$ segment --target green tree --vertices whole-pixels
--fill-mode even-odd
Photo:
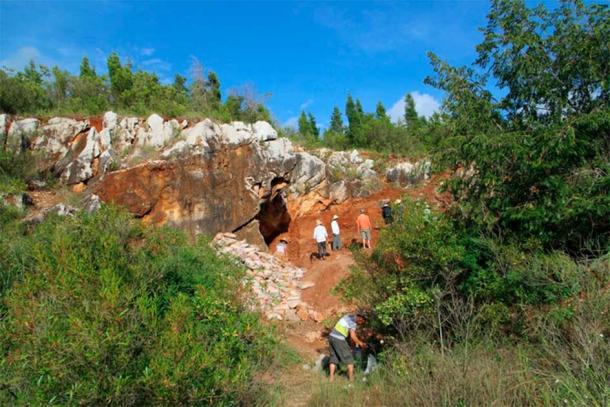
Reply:
[[[449,124],[457,134],[463,135],[486,132],[486,131],[502,129],[503,121],[497,106],[493,99],[491,92],[486,89],[487,77],[476,73],[474,69],[466,67],[452,67],[430,51],[428,55],[436,76],[427,76],[423,82],[444,91],[446,95],[442,105],[443,113]]]
[[[405,101],[405,107],[404,118],[406,126],[412,128],[416,127],[419,123],[419,117],[415,107],[414,99],[410,93],[405,95],[404,103]]]
[[[357,146],[360,138],[360,131],[363,119],[363,114],[362,107],[359,101],[354,101],[351,95],[348,95],[346,102],[346,106],[345,110],[348,121],[348,126],[347,137],[348,143],[352,146]]]
[[[523,1],[494,0],[488,15],[488,22],[484,32],[484,40],[477,48],[479,55],[476,62],[480,67],[493,73],[498,85],[506,94],[499,103],[515,125],[530,125],[537,122],[560,122],[572,115],[591,112],[610,103],[610,48],[607,43],[610,36],[610,14],[606,5],[585,5],[580,1],[564,1],[551,12],[543,7],[528,8]]]
[[[51,85],[51,97],[55,106],[61,106],[69,96],[71,76],[67,71],[63,71],[58,67],[56,66],[52,68],[53,81]]]
[[[335,106],[332,111],[329,129],[331,131],[339,134],[344,132],[344,126],[342,118],[341,113],[338,107]]]
[[[303,111],[302,111],[299,117],[298,123],[298,127],[299,133],[303,134],[303,135],[308,133],[309,131],[309,123],[308,118],[305,112]]]
[[[111,87],[111,93],[115,104],[127,107],[129,106],[129,100],[126,100],[126,93],[133,87],[133,74],[129,65],[122,66],[118,54],[114,52],[107,58],[107,64]]]
[[[83,78],[94,78],[97,76],[94,68],[90,66],[90,65],[89,61],[87,57],[83,57],[83,58],[80,65],[80,77]]]
[[[376,114],[376,119],[381,120],[389,120],[386,110],[384,106],[381,101],[379,101],[376,106],[376,111],[375,116]]]
[[[220,82],[216,74],[211,70],[208,74],[208,78],[207,85],[209,90],[210,98],[210,103],[216,108],[220,105],[221,101],[221,97]]]
[[[319,128],[318,128],[316,123],[315,118],[312,113],[308,113],[308,117],[309,129],[310,133],[314,136],[315,140],[319,138]]]

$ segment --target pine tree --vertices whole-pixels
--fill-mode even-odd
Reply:
[[[304,136],[308,134],[310,130],[308,117],[304,111],[302,111],[299,118],[298,123],[298,129],[300,134]]]
[[[411,94],[407,94],[405,97],[405,110],[404,114],[405,124],[409,127],[416,127],[419,123],[419,118],[417,112],[415,108],[415,103],[413,98]]]
[[[176,74],[175,77],[174,81],[173,86],[175,90],[178,94],[185,94],[187,93],[186,82],[186,78],[180,74]]]
[[[80,77],[83,78],[94,78],[96,77],[96,73],[94,68],[90,66],[90,65],[89,61],[87,57],[83,57],[83,58],[80,65]]]
[[[317,126],[314,116],[310,113],[308,115],[309,128],[310,134],[314,136],[315,139],[319,139],[319,129]]]
[[[113,53],[108,57],[107,62],[108,69],[111,85],[111,91],[115,101],[115,103],[121,101],[121,97],[133,86],[133,75],[131,71],[130,65],[122,66],[118,55],[119,54]]]
[[[360,115],[356,104],[353,99],[349,94],[346,103],[346,109],[345,109],[348,122],[347,140],[350,145],[355,145],[356,135],[360,125]]]
[[[376,118],[382,120],[386,120],[388,119],[387,115],[386,110],[381,101],[380,100],[377,104],[376,109]]]
[[[209,99],[212,105],[216,107],[220,105],[221,101],[221,97],[220,82],[217,76],[213,71],[208,71],[208,77],[207,86],[209,94]]]
[[[344,131],[344,127],[341,115],[339,108],[335,106],[332,111],[329,129],[331,131],[338,134],[342,134]]]

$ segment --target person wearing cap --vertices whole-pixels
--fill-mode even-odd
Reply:
[[[340,250],[341,248],[340,230],[338,222],[338,215],[335,214],[332,219],[331,224],[331,230],[333,235],[333,239],[332,246],[333,251]]]
[[[326,244],[328,236],[326,228],[322,224],[321,220],[317,219],[316,222],[316,227],[314,228],[313,237],[317,245],[318,251],[318,257],[323,260],[325,260],[326,252]]]
[[[348,374],[348,379],[352,382],[354,374],[354,360],[351,348],[347,341],[348,337],[354,345],[362,350],[368,346],[360,340],[356,333],[356,329],[366,322],[366,317],[361,313],[344,315],[336,324],[328,337],[330,350],[330,363],[329,367],[330,377],[330,382],[334,382],[334,377],[338,363],[342,363],[347,366]]]
[[[368,215],[366,214],[364,209],[360,209],[360,214],[357,219],[357,230],[361,235],[363,242],[363,248],[371,248],[371,233],[372,227],[370,219]]]
[[[392,210],[388,202],[387,201],[383,204],[382,209],[382,216],[386,225],[390,224],[392,221]]]

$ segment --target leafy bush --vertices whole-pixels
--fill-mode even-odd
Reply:
[[[583,242],[594,240],[599,247],[605,247],[610,240],[610,168],[608,144],[602,139],[610,133],[610,110],[583,116],[569,125],[533,133],[493,133],[472,137],[456,137],[455,143],[459,146],[454,153],[463,164],[474,163],[475,172],[472,176],[458,177],[450,181],[450,189],[458,200],[454,215],[462,220],[467,227],[476,227],[495,234],[518,240],[535,240],[547,248],[567,249],[573,252],[583,250]]]
[[[475,237],[461,230],[443,214],[432,212],[425,203],[406,200],[394,210],[398,215],[396,221],[383,231],[378,245],[370,258],[360,257],[360,267],[369,273],[355,272],[339,287],[345,295],[365,305],[372,305],[380,321],[402,333],[421,328],[433,334],[440,328],[457,331],[466,323],[471,323],[475,314],[473,306],[483,307],[487,316],[478,322],[483,323],[489,317],[489,323],[498,325],[498,321],[508,322],[506,307],[556,303],[580,291],[582,268],[566,255],[559,252],[528,251],[515,245],[500,244],[491,239]],[[365,297],[361,297],[359,287],[367,287]]]
[[[3,274],[4,310],[0,325],[0,399],[3,404],[39,405],[44,404],[111,404],[116,405],[173,404],[199,404],[232,405],[256,398],[255,372],[269,363],[274,341],[267,329],[262,329],[256,315],[244,310],[238,299],[242,272],[227,259],[216,257],[205,240],[190,245],[183,234],[174,230],[142,227],[124,212],[104,207],[94,215],[80,214],[73,218],[51,218],[18,239],[17,232],[11,236],[16,240],[1,239],[0,262]]]

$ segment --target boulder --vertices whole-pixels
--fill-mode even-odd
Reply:
[[[222,124],[221,126],[223,141],[232,147],[237,146],[243,145],[252,142],[254,135],[253,137],[252,127],[249,125],[239,121],[235,121],[230,124]]]
[[[103,127],[106,129],[111,130],[115,129],[118,125],[118,115],[111,111],[109,111],[104,114],[103,119]]]
[[[301,152],[295,154],[296,158],[296,164],[291,175],[291,182],[290,191],[297,193],[307,193],[324,181],[326,177],[326,165],[322,160],[308,153]]]
[[[99,158],[98,171],[101,175],[119,168],[120,166],[120,159],[117,153],[111,147],[101,152]]]
[[[377,172],[373,170],[374,164],[374,160],[368,159],[363,161],[359,164],[357,168],[358,178],[362,180],[377,180],[378,176]]]
[[[264,121],[258,121],[252,126],[255,139],[264,142],[274,140],[278,138],[277,132],[268,122]]]
[[[95,128],[91,128],[85,136],[82,134],[77,137],[71,147],[71,150],[65,158],[67,159],[61,164],[65,164],[61,176],[62,180],[68,184],[74,184],[80,182],[84,182],[94,176],[93,165],[93,160],[101,155],[98,142],[98,134]]]
[[[199,122],[193,127],[182,131],[182,135],[186,143],[190,146],[200,146],[201,148],[195,151],[210,151],[210,145],[215,146],[221,142],[222,131],[219,125],[213,122],[209,119]]]
[[[261,197],[249,192],[251,184],[259,184],[269,191],[276,169],[266,161],[251,144],[240,147],[218,151],[213,154],[180,156],[170,161],[150,161],[122,170],[109,173],[95,187],[94,193],[98,194],[103,202],[111,202],[124,206],[135,215],[155,224],[167,224],[182,228],[194,234],[204,233],[213,234],[221,231],[234,230],[245,224],[256,216],[260,209]]]
[[[9,116],[6,114],[0,114],[0,150],[4,148],[4,145],[8,131],[9,120]]]
[[[83,201],[84,208],[88,213],[92,213],[95,212],[101,208],[101,201],[98,195],[93,194],[89,196]]]
[[[267,160],[272,164],[280,167],[282,172],[277,175],[283,175],[293,170],[297,162],[297,158],[293,152],[294,151],[293,146],[290,140],[286,138],[280,138],[264,143],[262,148]]]
[[[385,174],[388,181],[404,186],[413,185],[430,177],[431,167],[430,161],[424,160],[414,164],[409,162],[401,162],[387,169]]]
[[[63,157],[69,151],[72,140],[79,134],[89,129],[90,125],[88,121],[79,121],[67,118],[60,118],[56,117],[49,120],[41,129],[41,134],[32,141],[32,148],[43,152],[43,156],[50,167],[56,161]]]
[[[186,140],[180,140],[164,150],[161,154],[161,158],[168,159],[177,157],[184,156],[189,152],[191,147]]]
[[[134,144],[139,127],[140,120],[135,117],[125,117],[120,120],[118,127],[113,129],[109,129],[111,137],[115,142],[115,147],[121,152],[130,147]]]
[[[38,131],[40,124],[39,120],[35,118],[28,118],[20,120],[16,120],[12,122],[8,131],[5,146],[9,151],[15,151],[27,149],[30,145],[33,137]]]
[[[347,200],[350,195],[347,182],[343,180],[330,184],[329,191],[330,199],[334,202],[338,204],[343,202]]]
[[[169,121],[165,122],[163,118],[156,114],[151,114],[146,121],[146,126],[139,128],[137,132],[137,145],[146,146],[160,147],[165,145],[170,142],[173,137],[177,136],[180,132],[180,125],[177,120],[173,119]]]

